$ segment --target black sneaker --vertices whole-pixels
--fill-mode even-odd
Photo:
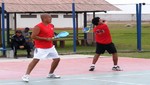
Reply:
[[[115,71],[122,71],[122,69],[118,66],[114,67],[112,67],[112,70]]]
[[[90,71],[94,71],[95,67],[96,66],[91,66],[89,70]]]

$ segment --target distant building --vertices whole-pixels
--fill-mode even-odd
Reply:
[[[33,14],[26,13],[22,14],[17,14],[16,18],[17,20],[17,28],[21,28],[28,27],[32,28],[37,24],[40,22],[41,22],[40,15],[41,14]],[[54,14],[55,13],[51,14],[52,18],[52,22],[56,28],[69,28],[73,26],[72,23],[73,25],[72,18],[72,14],[60,13],[56,13]],[[79,14],[78,17],[78,26],[81,27],[83,26],[83,14]],[[10,15],[11,19],[10,28],[13,28],[14,26],[14,21],[13,19],[14,15]]]
[[[108,21],[136,21],[136,14],[118,14],[120,13],[116,14],[118,13],[114,14],[109,14],[105,13],[107,14],[97,14],[94,16],[98,17],[99,17]],[[150,20],[150,14],[142,14],[142,21],[144,21],[149,22]],[[91,19],[93,16],[94,15],[90,14],[87,16],[89,17],[88,20],[92,20]]]
[[[37,23],[41,22],[40,15],[41,14],[31,14],[27,13],[25,14],[17,14],[17,28],[23,28],[28,27],[33,28]],[[72,26],[73,23],[72,20],[72,16],[71,14],[61,13],[56,13],[54,14],[55,13],[51,14],[53,19],[52,20],[53,25],[54,23],[55,28],[72,28],[73,24]],[[136,15],[134,14],[96,14],[96,16],[101,17],[101,18],[106,20],[109,21],[136,21]],[[83,14],[81,14],[83,13],[79,14],[78,19],[78,27],[81,28],[82,28],[84,24],[83,23]],[[150,14],[143,14],[142,17],[142,21],[146,21],[149,22],[150,20]],[[11,18],[9,19],[11,19],[10,28],[14,28],[14,21],[13,19],[14,15],[10,15]],[[88,14],[87,21],[91,21],[93,17],[93,15],[92,14]]]

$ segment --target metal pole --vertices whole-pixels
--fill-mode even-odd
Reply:
[[[75,0],[73,0],[72,5],[72,11],[73,23],[73,51],[76,52],[76,27],[75,14]]]
[[[95,36],[94,32],[93,33],[92,31],[93,35],[92,39],[93,37],[92,41],[93,39],[93,43],[95,46]],[[95,18],[95,12],[93,12],[93,18]],[[93,27],[94,29],[94,24]],[[92,24],[92,21],[91,22]]]
[[[6,50],[5,43],[5,10],[4,1],[2,1],[2,42],[3,52],[3,56],[5,56],[5,48]]]
[[[17,17],[15,12],[14,15],[14,34],[17,28]]]
[[[9,13],[7,13],[7,46],[11,47],[10,46],[10,29],[9,31],[10,27],[10,20]]]
[[[87,27],[87,14],[88,13],[84,12],[84,27]],[[87,33],[84,33],[84,39],[87,40]]]
[[[1,30],[2,25],[2,21],[0,21],[0,45],[2,48],[2,28]],[[2,16],[0,12],[0,20],[2,20]],[[1,9],[1,11],[2,11],[2,10]]]
[[[93,18],[95,18],[95,12],[93,12]]]
[[[78,13],[76,13],[76,45],[79,45],[80,44],[78,40],[78,29],[79,31],[78,24]]]
[[[139,13],[139,6],[140,5],[136,4],[136,20],[137,32],[137,50],[138,48],[138,35],[139,23],[138,25],[139,19],[138,15]]]
[[[141,14],[142,10],[142,4],[140,2],[139,7],[139,30],[138,28],[139,35],[138,33],[139,37],[138,35],[139,39],[138,41],[139,43],[138,50],[141,51],[142,51],[141,38],[141,25],[142,21],[141,23],[141,18],[142,12]]]
[[[142,4],[140,3],[141,4],[136,4],[136,11],[137,25],[137,50],[140,51],[142,50],[141,45],[141,12]]]

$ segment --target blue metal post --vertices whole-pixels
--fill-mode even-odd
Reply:
[[[141,15],[142,9],[142,4],[140,2],[139,7],[139,27],[138,31],[139,35],[138,33],[139,37],[138,35],[139,38],[138,43],[139,41],[138,50],[141,51],[142,51],[142,45],[141,40],[142,42],[141,37],[141,22],[142,24],[141,19],[141,17],[142,13]]]
[[[5,43],[5,9],[4,2],[2,2],[2,46],[4,50],[3,51],[3,55],[5,55],[5,48],[6,50]]]
[[[139,6],[140,5],[136,4],[136,19],[137,31],[137,50],[138,48],[138,35],[139,23],[138,25],[139,19],[138,15],[139,13]]]
[[[137,50],[140,51],[142,50],[141,45],[141,6],[143,5],[139,4],[136,4],[136,11],[137,25]]]
[[[75,0],[73,0],[72,7],[72,11],[73,23],[73,51],[76,52],[76,27],[75,14]]]

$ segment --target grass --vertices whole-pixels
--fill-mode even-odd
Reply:
[[[142,27],[142,50],[143,50],[142,52],[138,52],[137,49],[137,43],[136,45],[137,39],[136,28],[135,24],[131,24],[133,25],[131,27],[127,27],[126,24],[110,24],[107,26],[109,26],[113,41],[114,42],[116,46],[118,51],[118,55],[124,57],[142,58],[150,58],[150,38],[149,40],[150,34],[150,24],[143,24]],[[93,46],[77,46],[76,53],[83,54],[87,54],[94,55],[95,50],[95,46],[91,45]],[[73,41],[67,41],[65,42],[66,44],[65,48],[63,48],[57,47],[57,49],[60,55],[61,54],[68,54],[73,53]],[[20,54],[26,54],[26,52],[24,51],[20,51]],[[106,56],[111,56],[110,54],[106,53],[102,55]],[[63,30],[56,30],[57,34],[58,33]],[[65,30],[68,31],[71,33],[72,33],[72,30]],[[78,31],[81,33],[81,30]]]
[[[142,27],[142,50],[143,50],[142,52],[138,52],[137,49],[137,40],[136,27],[134,23],[131,27],[127,27],[126,24],[110,24],[107,26],[109,26],[112,36],[113,42],[114,42],[116,46],[118,51],[118,55],[121,56],[125,57],[142,58],[150,58],[150,43],[149,45],[150,41],[149,39],[150,35],[150,25],[148,24],[143,24]],[[95,50],[95,46],[77,46],[77,50],[76,52],[80,54],[90,54],[94,55]],[[71,44],[67,44],[67,48],[66,46],[65,50],[61,48],[57,48],[59,53],[61,54],[62,53],[69,53],[73,52],[73,50],[72,43],[74,42],[68,42]],[[110,54],[106,53],[105,52],[104,56],[111,56]]]
[[[118,49],[121,50],[136,50],[137,38],[136,29],[134,25],[133,27],[127,28],[128,27],[120,28],[114,28],[110,29],[112,34],[114,44],[115,42],[116,44]],[[150,48],[150,44],[149,46],[150,40],[148,39],[150,36],[150,31],[149,29],[150,25],[144,24],[143,23],[142,34],[142,46],[143,50],[149,50]]]

